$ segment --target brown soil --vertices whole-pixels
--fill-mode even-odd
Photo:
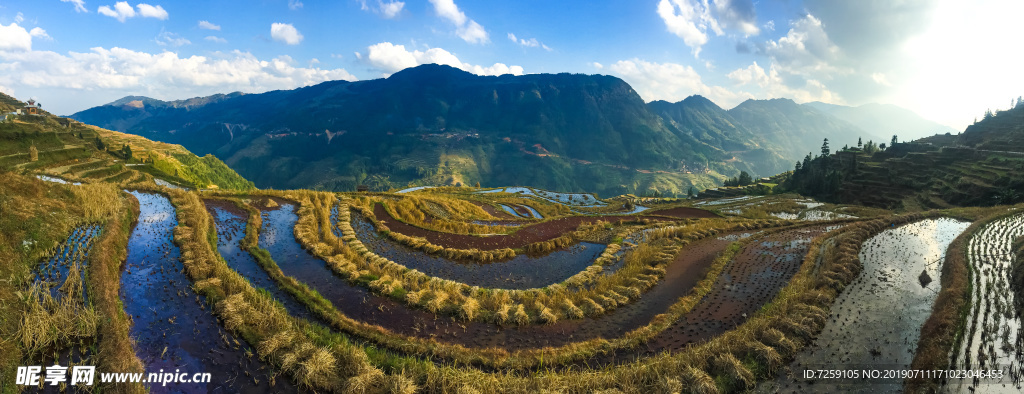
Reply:
[[[657,210],[650,210],[640,213],[644,216],[659,216],[684,219],[687,218],[716,218],[720,217],[712,212],[697,208],[683,207],[678,207],[674,208]]]
[[[488,204],[477,202],[472,202],[479,206],[486,212],[492,216],[499,219],[504,219],[508,220],[517,219],[503,210],[496,208],[493,206]]]
[[[720,335],[742,324],[765,304],[772,300],[781,288],[785,286],[799,269],[813,239],[827,232],[830,228],[826,224],[789,230],[757,238],[741,250],[726,267],[708,294],[687,314],[648,342],[646,348],[625,350],[599,361],[603,363],[622,362],[656,354],[665,351],[673,352]]]
[[[381,221],[391,230],[410,236],[426,238],[430,243],[448,248],[490,250],[506,248],[521,248],[533,243],[551,240],[576,229],[582,224],[600,221],[612,222],[637,220],[638,216],[575,216],[560,218],[526,226],[509,235],[480,236],[445,233],[425,229],[404,223],[393,218],[380,204],[375,204],[373,212],[377,219]]]

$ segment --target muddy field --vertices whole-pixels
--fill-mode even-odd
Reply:
[[[602,363],[614,363],[653,355],[665,351],[677,351],[689,345],[715,337],[740,325],[774,297],[789,281],[798,270],[812,240],[836,227],[823,225],[793,229],[764,236],[752,235],[757,238],[740,250],[728,264],[708,294],[696,304],[692,310],[646,344],[646,348],[619,351],[609,360],[602,360]],[[726,244],[751,234],[724,234],[715,239]]]
[[[135,340],[136,353],[148,372],[181,370],[189,373],[206,372],[212,375],[211,384],[172,383],[165,386],[155,385],[150,388],[152,392],[288,392],[296,390],[287,378],[272,380],[273,374],[245,343],[223,329],[212,313],[204,298],[194,293],[179,258],[180,251],[173,243],[173,230],[176,225],[175,210],[168,199],[162,195],[137,192],[130,192],[139,202],[141,213],[129,239],[127,260],[121,278],[121,299],[132,323],[130,334]]]
[[[904,382],[900,379],[867,382],[856,380],[835,381],[802,379],[804,369],[848,369],[877,368],[908,369],[914,356],[922,326],[931,313],[931,308],[941,286],[939,278],[947,247],[971,223],[946,218],[925,220],[885,231],[869,239],[863,245],[859,255],[864,271],[837,297],[822,331],[813,342],[800,352],[789,366],[781,370],[775,380],[761,385],[759,392],[798,392],[824,390],[857,393],[902,392]]]
[[[378,233],[371,222],[357,214],[352,214],[352,226],[359,240],[377,255],[397,262],[409,268],[418,270],[428,275],[481,287],[509,289],[521,289],[540,288],[563,281],[583,270],[593,262],[607,246],[598,244],[582,242],[537,257],[521,254],[509,260],[485,264],[455,261],[442,257],[429,255],[396,242]]]
[[[554,239],[568,232],[574,231],[582,224],[599,221],[612,222],[637,220],[637,216],[574,216],[556,219],[540,223],[524,226],[513,234],[506,235],[478,236],[446,233],[428,230],[401,222],[394,218],[378,203],[374,208],[374,215],[391,230],[410,236],[426,238],[431,243],[448,248],[465,249],[493,250],[505,248],[522,248],[529,244]]]

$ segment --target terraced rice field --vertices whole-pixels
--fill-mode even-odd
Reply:
[[[141,212],[128,244],[128,258],[121,279],[121,299],[132,324],[130,334],[135,340],[135,352],[148,371],[205,371],[221,378],[209,383],[172,383],[165,386],[151,385],[152,392],[198,391],[207,392],[263,392],[294,391],[294,386],[284,378],[271,386],[273,374],[254,354],[250,346],[225,330],[218,322],[203,298],[194,292],[180,260],[180,250],[173,242],[173,230],[177,223],[175,209],[167,198],[158,194],[139,192],[130,192],[139,202]]]
[[[999,369],[1004,371],[1002,378],[968,379],[954,382],[947,387],[947,391],[962,393],[1019,393],[1022,389],[1022,368],[1024,360],[1024,336],[1020,317],[1015,310],[1015,294],[1010,288],[1010,270],[1014,257],[1011,245],[1016,238],[1024,235],[1024,215],[1014,215],[990,223],[975,234],[969,241],[967,258],[972,274],[972,289],[965,335],[961,346],[953,355],[956,367],[966,369]]]
[[[532,392],[547,387],[625,388],[628,392],[716,391],[731,392],[755,389],[755,381],[774,380],[758,390],[815,390],[803,382],[787,380],[778,365],[796,358],[790,368],[839,351],[848,364],[891,357],[894,364],[909,362],[921,323],[940,284],[937,263],[946,244],[968,224],[947,219],[928,220],[889,230],[865,242],[860,257],[865,272],[832,302],[781,310],[775,303],[792,296],[807,304],[795,283],[813,283],[832,256],[823,252],[853,223],[850,219],[819,223],[726,217],[684,204],[663,205],[638,215],[582,215],[564,210],[549,218],[524,204],[503,202],[512,212],[530,220],[482,220],[493,226],[516,226],[509,235],[450,233],[398,221],[379,203],[396,200],[391,195],[353,196],[308,191],[241,194],[158,189],[164,192],[132,191],[141,211],[129,238],[119,297],[131,322],[128,334],[146,370],[199,370],[216,376],[210,384],[148,385],[152,392],[349,392],[360,386],[353,376],[374,380],[382,393],[402,375],[421,392],[455,392],[467,387],[496,392]],[[243,292],[239,286],[249,286],[283,311],[284,321],[240,329],[228,310]],[[369,214],[394,233],[422,238],[445,249],[514,250],[514,256],[479,261],[449,258],[381,232]],[[810,312],[833,306],[822,332],[811,333],[808,341],[772,321],[788,318],[773,311]],[[78,229],[69,239],[84,246],[64,249],[39,267],[52,281],[66,275],[61,259],[82,258],[80,251],[100,230],[95,226]],[[196,245],[207,245],[227,271],[196,271]],[[316,361],[338,366],[330,372],[337,381],[304,380]],[[313,344],[274,354],[278,340],[303,335]],[[444,204],[425,199],[422,205],[436,220],[456,218]],[[877,313],[874,319],[847,320],[854,313],[878,309],[900,311],[894,315]],[[527,252],[529,245],[572,236],[548,250]],[[203,289],[230,281],[230,274],[241,278],[218,295]],[[748,328],[767,326],[783,337],[774,340]],[[438,368],[467,380],[439,382]],[[195,226],[209,226],[209,236],[190,237]],[[591,379],[560,386],[544,386],[561,379]],[[916,282],[922,269],[932,280],[923,286]],[[181,201],[196,194],[199,210]],[[342,345],[354,348],[357,356],[346,358]],[[410,190],[428,198],[433,188]],[[867,352],[849,350],[850,344],[863,344]],[[654,379],[649,371],[670,371]],[[623,372],[641,378],[614,378]],[[189,215],[209,218],[204,225]],[[729,204],[751,204],[743,198]]]

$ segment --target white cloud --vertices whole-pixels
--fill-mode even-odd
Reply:
[[[760,35],[755,9],[752,0],[715,0],[712,6],[708,0],[660,0],[656,8],[658,14],[665,24],[669,32],[683,39],[684,43],[690,47],[695,57],[699,56],[701,49],[709,40],[709,31],[718,36],[725,34],[725,29],[731,29],[741,32],[744,36]]]
[[[228,42],[227,40],[221,37],[210,35],[212,36],[207,36],[204,38],[205,40],[217,43],[223,44]]]
[[[590,63],[591,66],[597,69],[603,69],[604,66],[600,63],[596,62],[594,62]]]
[[[774,41],[768,41],[765,46],[764,52],[773,58],[778,65],[785,71],[796,74],[815,75],[822,77],[830,77],[835,74],[847,74],[853,71],[848,68],[839,66],[842,62],[841,50],[829,38],[821,21],[810,13],[791,23],[791,28],[786,35]]]
[[[164,10],[162,6],[158,5],[154,6],[147,4],[141,3],[137,5],[140,17],[145,17],[154,18],[162,20],[166,20],[169,16],[166,10]]]
[[[872,73],[871,77],[877,84],[885,86],[892,86],[885,74],[876,72],[877,73]]]
[[[33,37],[44,39],[52,41],[52,37],[49,36],[45,30],[39,27],[35,27],[30,30],[29,34]]]
[[[116,3],[112,8],[106,5],[98,7],[97,11],[99,14],[112,17],[123,23],[128,19],[137,16],[166,20],[169,16],[168,12],[160,5],[152,5],[141,3],[137,5],[138,12],[127,2],[121,1]]]
[[[753,2],[750,0],[716,0],[714,3],[716,14],[720,23],[722,28],[734,28],[740,31],[746,36],[757,35],[761,32],[757,25],[756,16]]]
[[[764,26],[764,29],[768,31],[774,31],[775,29],[775,25],[774,20],[770,20],[766,22]]]
[[[719,86],[709,86],[704,83],[700,75],[691,67],[673,63],[655,63],[633,58],[635,59],[619,61],[609,66],[613,74],[621,78],[631,85],[645,101],[662,100],[674,102],[679,101],[691,95],[698,94],[711,100],[720,106],[727,108],[734,106],[746,99],[754,97],[749,93],[740,91],[734,92]]]
[[[441,48],[431,48],[424,51],[415,50],[410,52],[402,45],[395,45],[389,42],[382,42],[368,47],[365,57],[360,53],[356,53],[357,58],[363,59],[372,66],[388,74],[396,72],[406,68],[432,63],[447,65],[480,75],[500,75],[507,74],[522,75],[524,71],[521,66],[509,66],[502,63],[497,63],[487,67],[465,63],[461,61],[453,54]]]
[[[76,12],[87,12],[89,11],[85,8],[84,1],[85,0],[61,0],[61,2],[68,2],[73,3],[75,8]]]
[[[290,45],[296,45],[300,43],[304,37],[292,24],[278,23],[273,23],[271,27],[271,35],[274,40],[280,41]]]
[[[24,21],[24,17],[23,13],[19,12],[18,12],[15,17],[13,22],[19,24]]]
[[[489,36],[483,26],[467,17],[464,12],[460,11],[453,0],[429,0],[433,5],[436,14],[452,23],[456,26],[456,34],[466,42],[480,44],[489,42]]]
[[[290,10],[295,10],[299,9],[303,7],[303,3],[301,1],[295,0],[289,0],[288,2],[288,6]]]
[[[309,67],[297,67],[292,59],[286,56],[262,60],[247,52],[216,53],[211,56],[179,57],[176,53],[168,51],[153,54],[121,48],[96,48],[84,53],[70,52],[65,55],[49,51],[0,51],[0,85],[27,91],[53,89],[61,96],[78,94],[83,99],[97,100],[97,93],[107,96],[106,100],[129,94],[140,94],[161,98],[174,99],[234,91],[259,92],[277,89],[291,89],[331,80],[357,80],[344,69],[324,69]],[[101,103],[71,102],[56,110],[72,112],[84,105],[96,105]]]
[[[806,79],[803,86],[799,88],[790,87],[773,64],[767,72],[755,62],[748,67],[735,70],[729,73],[727,77],[738,85],[757,85],[763,92],[762,98],[790,98],[798,102],[820,101],[825,103],[844,104],[844,100],[837,94],[831,91],[820,81],[813,79]]]
[[[29,31],[26,30],[16,23],[12,23],[8,26],[0,25],[0,51],[31,51],[32,37]]]
[[[694,0],[660,0],[657,7],[657,12],[664,22],[669,32],[683,39],[684,43],[691,48],[695,56],[699,55],[702,46],[708,42],[708,36],[706,32],[709,27],[718,34],[723,34],[716,20],[710,16],[710,8],[705,4],[699,3]]]
[[[552,51],[552,49],[546,45],[540,42],[535,38],[526,39],[518,38],[514,33],[508,33],[507,36],[511,41],[522,46],[527,47],[539,47],[544,49],[548,51]]]
[[[126,2],[115,2],[115,4],[113,9],[106,5],[98,7],[97,12],[100,14],[112,17],[121,22],[125,22],[126,19],[136,16],[135,10]]]
[[[389,19],[393,18],[399,14],[406,3],[399,1],[386,2],[380,1],[380,12],[384,17]]]
[[[184,38],[174,33],[164,31],[157,35],[154,41],[158,44],[162,46],[168,46],[177,47],[185,45],[191,44],[190,40]]]
[[[210,22],[205,20],[203,20],[198,22],[198,26],[200,29],[213,30],[219,31],[221,30],[221,26]]]
[[[359,0],[360,4],[360,9],[364,11],[371,11],[379,14],[386,19],[392,19],[398,16],[404,8],[405,3],[401,1],[390,1],[386,2],[383,0],[377,0],[377,6],[372,8],[367,5],[367,0]]]

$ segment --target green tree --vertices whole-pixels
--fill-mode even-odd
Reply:
[[[122,149],[122,154],[124,158],[127,162],[131,160],[133,156],[132,151],[129,145],[125,143]]]
[[[795,172],[799,172],[800,171],[802,167],[802,163],[799,161],[797,161],[795,165]]]
[[[858,138],[858,142],[857,144],[858,148],[862,148],[863,147],[862,142],[862,140],[859,136]]]
[[[887,146],[885,143],[881,143],[880,145],[879,143],[879,149],[881,150],[885,150]]]
[[[97,136],[95,141],[97,149],[101,151],[105,151],[106,150],[106,146],[100,138],[101,137]]]
[[[696,195],[696,191],[694,187],[694,186],[691,185],[688,190],[688,192],[687,197],[691,199],[695,197]]]
[[[753,182],[751,175],[745,171],[741,171],[741,172],[738,178],[738,185],[740,186],[744,186],[752,184]]]
[[[829,143],[828,138],[825,138],[821,149],[822,157],[828,157],[830,154]]]
[[[891,141],[890,146],[893,146],[897,144],[898,143],[898,139],[897,135],[893,135]]]

